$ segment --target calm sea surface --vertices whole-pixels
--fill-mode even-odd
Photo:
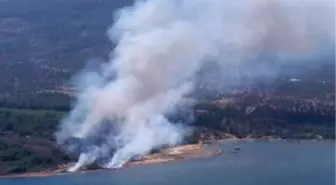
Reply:
[[[160,164],[136,166],[116,171],[110,171],[89,173],[61,176],[38,178],[0,179],[0,185],[134,185],[169,185],[173,184],[194,185],[209,185],[213,184],[224,185],[335,185],[335,143],[331,141],[320,142],[304,141],[266,141],[244,142],[240,141],[238,142],[225,142],[218,146],[224,149],[223,155],[209,158],[191,160],[175,162],[167,164]],[[237,153],[232,152],[235,147],[241,148]]]

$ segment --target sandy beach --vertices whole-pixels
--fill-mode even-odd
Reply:
[[[101,168],[95,169],[89,169],[85,167],[81,168],[78,172],[67,172],[66,170],[75,163],[71,163],[60,165],[54,168],[48,169],[38,172],[34,172],[18,174],[13,174],[2,176],[0,178],[18,178],[37,177],[41,177],[61,175],[70,175],[76,173],[85,173],[101,171],[108,171],[121,170],[124,168],[133,166],[138,165],[142,165],[160,163],[166,163],[170,162],[183,160],[197,158],[208,157],[218,155],[222,152],[220,149],[206,149],[206,145],[200,144],[189,144],[191,145],[186,145],[165,149],[157,153],[148,155],[143,157],[143,159],[136,161],[132,161],[125,164],[122,168],[116,169],[105,169]]]

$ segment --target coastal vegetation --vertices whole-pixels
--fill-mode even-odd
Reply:
[[[182,120],[192,117],[191,122],[189,119],[189,126],[194,128],[192,134],[187,135],[185,139],[186,144],[205,142],[212,142],[219,139],[236,138],[257,138],[266,139],[271,138],[294,139],[335,139],[335,106],[330,100],[326,101],[318,100],[291,98],[287,96],[281,96],[269,93],[257,93],[254,91],[243,91],[239,93],[223,95],[215,99],[201,100],[194,106],[192,111],[181,111],[171,119],[174,121]],[[57,129],[60,121],[67,113],[70,107],[71,98],[61,95],[54,96],[52,93],[49,100],[41,101],[21,102],[17,100],[11,104],[10,101],[2,101],[0,112],[0,174],[24,173],[25,172],[37,171],[73,161],[76,158],[72,154],[66,153],[56,146],[55,142],[54,133]],[[60,98],[54,101],[53,98]]]
[[[68,113],[73,105],[76,90],[69,81],[83,68],[94,69],[97,65],[90,66],[92,61],[106,61],[113,46],[106,35],[106,28],[111,24],[113,10],[133,2],[129,0],[121,1],[101,0],[97,1],[87,0],[61,0],[55,1],[33,0],[27,1],[19,0],[0,1],[0,151],[0,175],[38,171],[75,161],[76,157],[64,151],[56,145],[54,134],[58,127],[60,122]],[[271,79],[243,79],[239,87],[225,88],[217,88],[217,82],[210,88],[200,82],[196,84],[197,88],[190,96],[197,101],[194,107],[179,111],[175,115],[168,115],[172,122],[182,122],[193,128],[193,132],[185,136],[185,144],[206,143],[228,138],[252,138],[313,139],[318,140],[335,138],[335,55],[334,51],[322,51],[331,54],[323,58],[314,59],[300,66],[292,66],[279,70],[284,72]],[[215,72],[216,66],[212,66],[211,75],[204,69],[204,74],[218,79]],[[261,83],[248,84],[254,80]],[[264,66],[275,65],[270,58],[271,63]],[[218,78],[223,74],[219,71]]]

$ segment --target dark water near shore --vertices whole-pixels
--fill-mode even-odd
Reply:
[[[134,185],[168,185],[172,184],[195,185],[209,185],[213,184],[228,185],[335,185],[335,143],[331,141],[318,142],[306,141],[266,141],[244,142],[240,141],[238,142],[225,142],[219,146],[225,151],[219,156],[208,158],[174,162],[172,163],[136,166],[116,171],[111,171],[87,173],[63,176],[35,178],[1,179],[0,185]],[[241,149],[236,153],[232,152],[236,146]]]

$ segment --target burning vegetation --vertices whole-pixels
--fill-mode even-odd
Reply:
[[[0,108],[0,119],[4,120],[0,132],[0,174],[23,173],[58,166],[54,172],[75,171],[82,169],[99,168],[112,169],[134,164],[170,161],[208,154],[198,145],[185,146],[181,148],[169,149],[183,144],[208,143],[219,139],[234,138],[267,138],[272,137],[304,139],[335,139],[335,110],[334,31],[334,2],[330,0],[244,0],[232,1],[210,0],[148,0],[136,1],[133,5],[122,8],[115,14],[115,22],[107,33],[115,46],[109,60],[94,68],[89,66],[74,78],[75,87],[69,92],[76,98],[75,103],[70,106],[67,89],[35,91],[40,101],[30,100],[16,91],[17,97],[8,95],[0,96],[0,106],[9,108]],[[69,73],[70,69],[65,71],[47,67],[49,71]],[[332,67],[324,65],[324,60],[332,61]],[[40,98],[45,94],[52,94],[52,98]],[[15,86],[26,84],[17,79]],[[299,74],[297,70],[305,71],[306,76]],[[54,109],[47,111],[40,109]]]

